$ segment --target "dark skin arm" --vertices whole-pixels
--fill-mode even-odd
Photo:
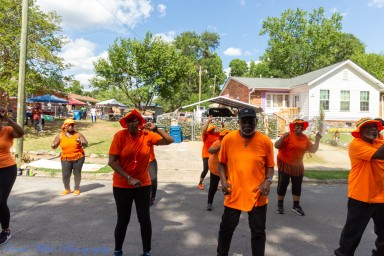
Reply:
[[[375,159],[384,160],[384,145],[383,145],[373,154],[372,159]]]
[[[213,147],[211,146],[208,150],[208,151],[210,154],[214,154],[220,151],[221,145],[217,146],[219,147]]]
[[[283,141],[288,137],[289,137],[289,132],[284,133],[277,141],[276,141],[274,145],[276,149],[280,149],[283,145]]]
[[[268,178],[272,178],[274,174],[274,168],[272,167],[266,167],[265,170],[265,176],[266,178],[258,187],[257,186],[255,190],[260,190],[260,194],[263,195],[268,195],[270,191],[270,187],[271,183],[268,179]]]
[[[219,173],[220,181],[222,186],[222,190],[225,196],[231,194],[232,188],[231,184],[227,183],[227,179],[225,175],[226,172],[227,174],[227,165],[219,162]]]
[[[12,119],[8,117],[8,113],[6,109],[1,108],[0,110],[1,114],[0,114],[4,121],[7,121],[9,125],[13,128],[13,130],[11,134],[13,138],[20,138],[24,135],[24,131],[22,127],[20,126]]]
[[[77,139],[76,140],[80,146],[85,147],[89,146],[88,145],[88,143],[84,136],[80,133],[78,133],[79,135]]]
[[[119,155],[111,155],[110,153],[109,158],[108,165],[121,176],[127,180],[127,183],[136,187],[141,187],[141,181],[139,180],[134,178],[126,173],[118,163]]]
[[[174,142],[174,140],[172,136],[171,136],[167,133],[161,129],[157,129],[157,126],[154,124],[150,122],[149,122],[144,125],[144,128],[153,132],[155,132],[162,136],[162,139],[159,140],[158,145],[168,145]]]
[[[322,138],[321,134],[319,133],[316,134],[315,142],[313,146],[309,151],[310,153],[314,153],[318,150],[319,146],[320,139]]]

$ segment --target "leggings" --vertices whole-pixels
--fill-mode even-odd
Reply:
[[[278,173],[278,179],[277,194],[280,196],[285,196],[286,194],[287,188],[289,184],[289,183],[291,179],[292,185],[292,195],[299,196],[301,196],[301,190],[303,178],[303,174],[298,176],[292,176],[285,173],[279,170]]]
[[[206,176],[208,172],[209,169],[208,164],[208,159],[210,158],[203,158],[203,170],[200,176],[201,179],[203,180]]]
[[[158,184],[157,179],[157,171],[158,173],[157,160],[155,159],[149,163],[149,172],[151,179],[152,186],[151,191],[151,197],[149,198],[154,199],[156,197],[157,187]]]
[[[81,178],[81,172],[85,159],[85,157],[83,157],[79,159],[74,161],[61,161],[62,169],[62,177],[65,189],[70,190],[70,180],[72,172],[73,170],[75,186],[74,187],[75,190],[79,190]]]
[[[0,168],[0,221],[2,229],[7,229],[9,228],[10,218],[10,211],[8,207],[7,202],[8,198],[13,186],[16,179],[17,173],[17,165],[13,165],[8,167]]]
[[[139,188],[123,188],[113,187],[113,192],[116,204],[117,212],[117,222],[114,235],[115,237],[115,251],[122,250],[122,246],[124,241],[127,229],[130,219],[133,202],[134,200],[136,207],[137,217],[140,224],[141,236],[143,248],[143,252],[149,252],[151,249],[151,245],[152,229],[150,215],[150,198],[151,186],[146,186]]]
[[[213,200],[215,195],[217,191],[218,186],[220,179],[220,177],[216,175],[211,172],[210,175],[210,185],[208,195],[208,203],[211,204],[213,203]]]

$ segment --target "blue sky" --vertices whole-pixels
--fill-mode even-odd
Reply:
[[[351,33],[358,37],[365,45],[368,53],[384,53],[384,34],[382,30],[384,23],[384,0],[338,0],[334,1],[326,0],[281,0],[277,1],[267,0],[256,1],[246,0],[131,0],[67,0],[63,1],[37,0],[37,4],[45,11],[56,11],[63,19],[62,26],[64,35],[70,40],[60,54],[67,62],[74,64],[73,68],[65,73],[71,74],[85,86],[89,84],[88,80],[93,76],[92,62],[101,57],[105,57],[109,45],[118,37],[143,39],[148,31],[155,35],[160,35],[166,40],[170,41],[176,36],[185,31],[194,31],[199,34],[205,31],[215,32],[220,35],[220,47],[216,50],[223,61],[223,69],[227,68],[231,60],[237,58],[247,61],[258,60],[267,46],[268,36],[259,36],[262,23],[267,17],[279,17],[284,10],[298,8],[311,12],[321,6],[325,8],[325,14],[329,18],[335,11],[343,15],[343,32]]]

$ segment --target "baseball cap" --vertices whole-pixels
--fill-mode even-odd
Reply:
[[[256,113],[254,109],[250,108],[245,108],[241,109],[238,113],[238,118],[248,117],[252,117],[256,118]]]

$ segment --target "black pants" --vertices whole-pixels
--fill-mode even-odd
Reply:
[[[133,201],[135,202],[136,209],[138,220],[140,224],[142,243],[144,252],[149,252],[151,249],[151,244],[152,230],[149,205],[151,186],[146,186],[139,188],[121,188],[113,187],[113,192],[116,204],[117,212],[117,222],[114,235],[115,237],[115,250],[122,250],[122,246],[125,238],[126,232],[130,219]]]
[[[373,219],[374,223],[374,231],[377,236],[375,243],[376,249],[372,251],[372,255],[376,255],[380,256],[384,255],[384,203],[373,203],[371,204],[363,202],[350,198],[348,200],[348,210],[346,223],[342,231],[339,243],[340,247],[335,250],[335,255],[340,256],[353,256],[357,247],[359,244],[363,234],[371,218]],[[365,255],[369,255],[368,251]]]
[[[299,196],[301,196],[301,192],[303,177],[303,175],[297,176],[292,176],[281,171],[278,171],[278,177],[277,194],[280,196],[285,196],[286,194],[287,188],[289,184],[289,183],[291,179],[292,185],[292,195]]]
[[[210,158],[203,158],[203,170],[200,176],[201,179],[204,179],[206,176],[209,170],[208,163],[208,159]]]
[[[10,218],[10,212],[7,203],[8,198],[13,186],[16,179],[17,173],[17,167],[18,166],[14,165],[8,167],[0,168],[0,221],[2,229],[7,229],[9,228]]]
[[[74,188],[75,190],[79,190],[81,179],[81,172],[85,159],[85,157],[83,157],[79,159],[74,161],[61,161],[62,169],[62,176],[63,182],[65,189],[70,190],[70,180],[72,172],[73,172],[74,178]]]
[[[211,172],[210,175],[210,185],[208,195],[208,203],[211,204],[213,203],[213,200],[215,195],[217,191],[217,189],[220,179],[220,177],[216,175]]]
[[[157,160],[155,159],[149,163],[149,172],[151,179],[152,186],[151,191],[151,199],[156,197],[158,183],[157,178],[157,173],[158,171]]]
[[[254,207],[248,214],[248,218],[249,226],[251,230],[251,236],[252,256],[264,256],[265,248],[266,237],[265,228],[267,208],[267,205],[259,207]],[[233,233],[239,222],[241,211],[233,208],[225,207],[220,226],[217,251],[217,256],[228,256],[228,254]]]

